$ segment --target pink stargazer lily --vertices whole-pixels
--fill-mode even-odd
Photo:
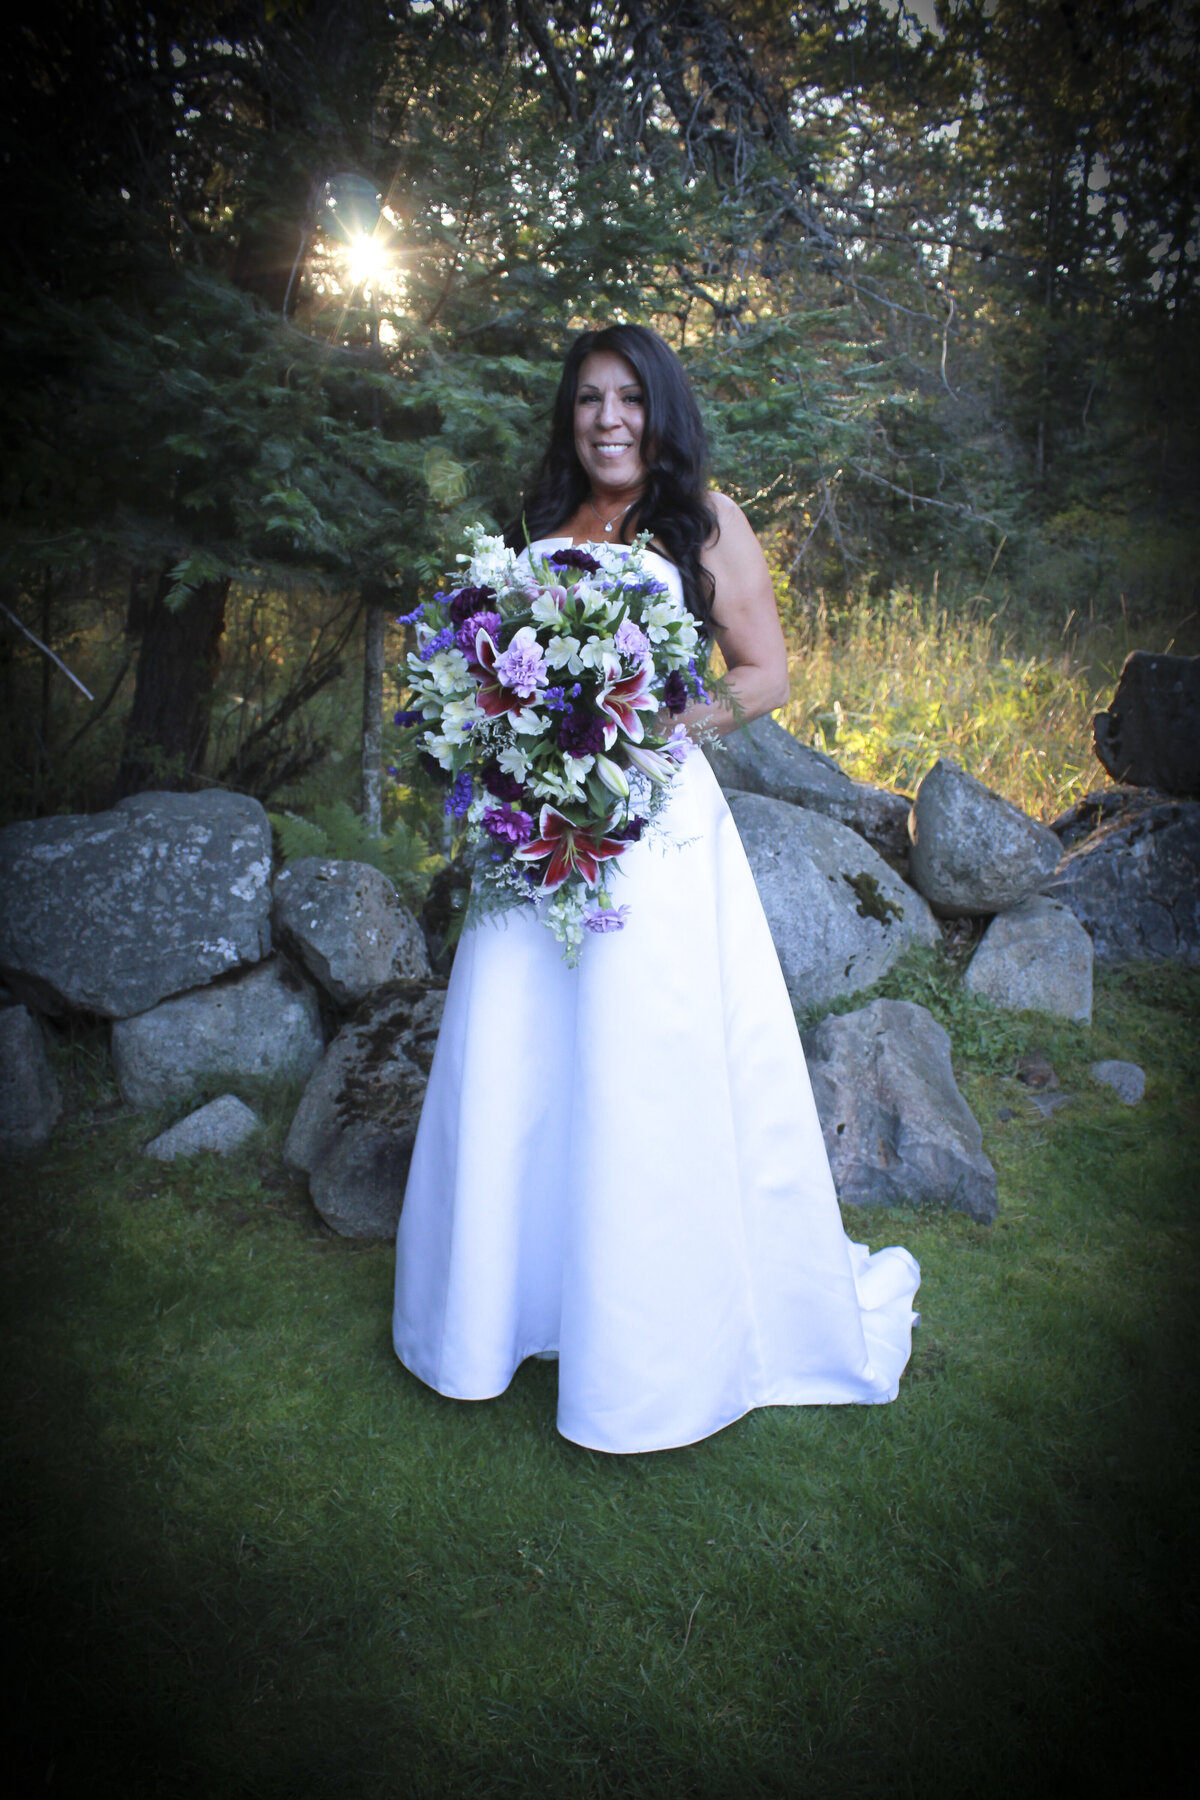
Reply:
[[[597,696],[596,705],[605,719],[605,750],[611,750],[621,729],[632,743],[640,743],[644,735],[644,728],[639,711],[657,711],[659,703],[650,691],[652,666],[647,660],[632,674],[606,683]]]
[[[489,717],[499,717],[522,710],[530,703],[513,689],[504,685],[495,675],[494,670],[499,652],[489,633],[481,629],[475,637],[475,658],[485,675],[476,692],[475,699],[481,710]]]
[[[543,893],[553,892],[576,870],[589,887],[594,887],[599,877],[599,866],[602,861],[622,854],[628,847],[627,842],[603,836],[603,830],[591,831],[575,824],[555,808],[545,803],[540,814],[537,838],[514,852],[516,858],[530,863],[549,857],[549,863],[539,885]]]

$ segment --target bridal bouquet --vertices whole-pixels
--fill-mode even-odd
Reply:
[[[613,902],[610,873],[657,815],[691,745],[682,725],[665,735],[653,731],[652,715],[682,712],[693,696],[707,697],[695,660],[699,636],[694,619],[646,565],[644,538],[629,547],[564,548],[522,564],[501,540],[473,527],[464,585],[436,595],[399,622],[416,624],[418,649],[407,658],[411,709],[396,716],[451,781],[446,811],[467,821],[474,851],[472,913],[515,904],[534,904],[575,964],[586,932],[622,929],[629,909]]]

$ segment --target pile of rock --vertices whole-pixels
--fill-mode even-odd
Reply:
[[[308,858],[271,877],[270,825],[260,805],[243,795],[142,794],[104,814],[15,825],[0,833],[0,1148],[30,1150],[46,1143],[62,1108],[38,1018],[80,1011],[112,1020],[112,1053],[123,1101],[134,1110],[189,1100],[201,1087],[245,1088],[280,1075],[308,1080],[284,1150],[329,1225],[343,1234],[373,1236],[394,1231],[443,1003],[421,929],[380,872],[361,864]],[[1111,710],[1096,719],[1097,754],[1126,785],[1094,795],[1046,828],[947,760],[935,762],[911,799],[855,781],[771,720],[759,720],[707,752],[742,836],[793,1002],[806,1011],[872,985],[909,946],[937,944],[940,920],[988,921],[963,980],[995,1005],[1091,1021],[1093,962],[1150,955],[1200,962],[1200,769],[1200,676],[1188,658],[1130,658]],[[870,1205],[929,1199],[988,1221],[996,1211],[996,1181],[977,1124],[954,1082],[946,1036],[922,1007],[880,1001],[822,1024],[805,1039],[818,1107],[842,1199]],[[238,1146],[258,1127],[253,1110],[232,1090],[160,1134],[146,1152],[163,1159]],[[1133,1065],[1096,1063],[1092,1075],[1129,1105],[1142,1097]]]
[[[7,987],[0,1010],[0,1150],[38,1149],[48,1140],[62,1108],[39,1019],[81,1014],[110,1020],[112,1057],[123,1102],[136,1112],[190,1100],[200,1088],[226,1085],[232,1090],[183,1119],[147,1146],[147,1154],[167,1160],[206,1149],[223,1153],[242,1144],[259,1122],[239,1094],[280,1078],[302,1080],[335,1066],[342,1077],[334,1101],[355,1081],[354,1045],[377,1063],[381,1033],[394,1024],[400,1061],[412,1049],[422,1088],[441,1004],[440,984],[433,983],[421,931],[385,876],[365,865],[310,858],[292,865],[271,881],[271,826],[259,802],[242,795],[154,793],[130,798],[106,814],[21,823],[0,832],[0,969]],[[340,1028],[345,1013],[398,989],[419,994],[420,1048],[397,1016],[378,1016],[364,1038],[359,1026]],[[295,1158],[328,1200],[336,1225],[355,1211],[323,1164],[343,1129],[339,1121],[320,1132],[321,1155]],[[413,1088],[407,1109],[392,1107],[399,1192],[390,1203],[393,1229],[420,1096]],[[307,1119],[316,1110],[306,1090]]]

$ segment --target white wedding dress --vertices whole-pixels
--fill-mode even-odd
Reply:
[[[919,1267],[902,1247],[870,1252],[845,1237],[788,993],[736,827],[703,754],[687,759],[661,817],[673,841],[645,839],[623,855],[611,891],[630,910],[625,930],[588,937],[575,970],[533,910],[504,913],[465,932],[457,952],[398,1228],[394,1344],[403,1365],[442,1395],[477,1400],[501,1394],[525,1357],[558,1353],[558,1430],[592,1450],[634,1453],[692,1444],[758,1407],[891,1401],[909,1356]],[[677,595],[678,570],[654,558]]]

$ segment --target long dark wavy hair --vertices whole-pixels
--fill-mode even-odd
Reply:
[[[645,417],[640,455],[648,474],[642,495],[626,515],[614,537],[626,542],[647,530],[680,570],[686,604],[699,621],[711,631],[714,584],[699,555],[716,530],[716,518],[707,497],[708,453],[706,433],[683,366],[664,340],[650,329],[635,325],[615,325],[582,333],[568,350],[555,401],[549,443],[537,472],[523,499],[520,513],[504,536],[513,549],[544,537],[565,523],[589,497],[590,484],[576,453],[574,411],[580,366],[593,350],[617,353],[633,366],[642,387]]]

